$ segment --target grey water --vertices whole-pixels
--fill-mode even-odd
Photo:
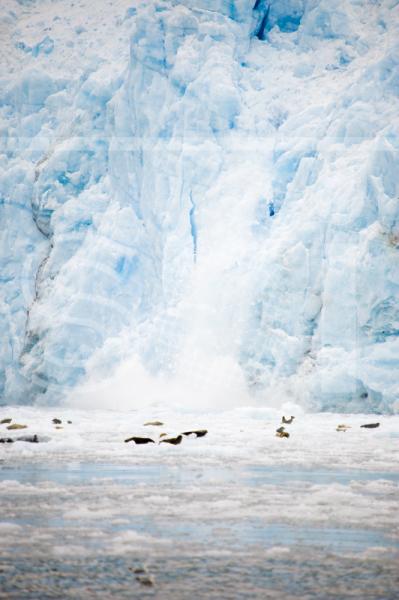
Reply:
[[[85,483],[98,479],[111,479],[122,484],[170,482],[181,484],[195,483],[200,479],[207,481],[215,480],[219,482],[239,482],[247,486],[254,486],[265,483],[284,485],[289,485],[295,482],[307,482],[317,484],[326,484],[337,483],[345,485],[353,481],[367,481],[380,479],[399,482],[399,474],[391,471],[370,471],[359,469],[310,469],[289,465],[266,465],[248,465],[237,468],[214,466],[208,466],[200,468],[181,467],[177,468],[164,465],[125,465],[96,463],[75,462],[58,465],[32,464],[14,465],[0,464],[0,481],[9,480],[15,480],[24,483],[37,484],[41,482],[49,481],[62,484]]]
[[[242,515],[211,518],[214,503],[225,499],[232,487],[240,489],[251,500],[251,490],[264,489],[264,503],[271,502],[269,491],[282,497],[285,503],[294,502],[296,485],[312,494],[312,485],[349,484],[375,480],[398,481],[397,474],[390,472],[371,472],[359,469],[307,469],[294,466],[247,466],[237,468],[219,465],[213,466],[176,468],[165,465],[127,465],[73,462],[65,464],[0,465],[0,482],[15,482],[26,486],[26,496],[11,486],[0,498],[0,522],[17,526],[16,534],[0,542],[0,599],[101,598],[137,598],[150,597],[183,600],[194,597],[215,599],[312,598],[362,598],[392,600],[397,597],[399,543],[389,527],[375,527],[366,522],[356,526],[303,521],[304,506],[298,505],[297,520],[284,522],[283,509],[280,523],[259,518],[257,514],[259,504],[254,503]],[[201,493],[206,507],[197,513],[186,512]],[[151,505],[156,494],[169,498],[170,507]],[[131,543],[118,536],[130,534],[141,537]],[[103,504],[108,510],[96,512]]]

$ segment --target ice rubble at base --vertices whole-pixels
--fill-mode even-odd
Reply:
[[[27,3],[7,0],[2,18],[5,57],[0,102],[2,141],[0,168],[2,339],[0,383],[4,402],[56,402],[89,374],[94,381],[135,357],[148,372],[185,380],[185,391],[199,387],[204,394],[219,376],[218,396],[237,390],[245,396],[244,385],[265,404],[275,397],[290,398],[316,410],[394,411],[399,393],[395,371],[399,366],[399,241],[397,172],[399,167],[397,99],[399,92],[397,33],[399,8],[394,0],[314,0],[258,1],[188,0],[181,2],[100,2],[94,16],[85,0],[67,6],[61,2]],[[135,372],[127,383],[134,397]]]

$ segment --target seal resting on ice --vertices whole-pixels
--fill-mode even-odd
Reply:
[[[165,438],[160,441],[160,443],[168,443],[173,445],[177,445],[180,444],[183,438],[183,437],[181,434],[173,438]]]
[[[195,437],[204,437],[208,432],[209,431],[205,429],[203,430],[195,430],[183,432],[183,435],[188,436],[193,434],[197,436]]]
[[[282,423],[287,424],[292,424],[292,423],[295,418],[294,416],[290,416],[290,418],[286,418],[284,415],[282,418]]]
[[[346,432],[347,429],[351,428],[351,426],[343,424],[339,424],[336,429],[337,432],[344,431],[342,432]]]
[[[134,444],[141,444],[154,443],[156,442],[152,439],[148,437],[132,436],[132,437],[125,439],[125,443],[133,441],[136,443]]]
[[[290,436],[291,435],[287,432],[286,432],[284,427],[282,426],[276,430],[276,437],[283,438],[289,438]]]

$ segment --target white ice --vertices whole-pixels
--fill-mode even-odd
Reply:
[[[393,0],[296,0],[248,2],[244,0],[124,1],[87,0],[26,2],[3,0],[0,17],[1,70],[0,105],[1,324],[0,386],[3,403],[57,403],[63,398],[73,405],[133,408],[153,401],[186,406],[227,407],[253,402],[266,407],[290,401],[309,409],[348,412],[393,412],[397,410],[399,353],[398,183],[398,4]]]

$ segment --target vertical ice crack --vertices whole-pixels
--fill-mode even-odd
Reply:
[[[49,259],[53,246],[51,239],[53,233],[49,232],[47,233],[40,225],[40,221],[39,217],[40,211],[39,207],[36,213],[33,201],[33,194],[32,192],[31,205],[31,210],[32,220],[37,229],[44,239],[48,241],[48,246],[46,254],[40,262],[33,277],[34,277],[34,294],[32,300],[26,308],[25,330],[24,335],[24,342],[21,350],[19,356],[20,361],[25,354],[28,354],[37,340],[37,338],[30,329],[30,317],[33,306],[39,300],[39,291],[41,275],[45,266]],[[44,162],[49,157],[45,156],[36,166]],[[35,171],[35,183],[37,180],[37,175]]]
[[[268,23],[269,16],[270,10],[270,3],[266,3],[265,0],[257,0],[254,6],[253,11],[259,15],[257,24],[255,28],[254,35],[261,41],[265,40],[266,36],[266,30]]]
[[[192,196],[192,192],[190,192],[190,198],[191,208],[189,212],[190,227],[192,240],[193,240],[193,255],[194,263],[196,263],[197,251],[197,227],[195,217],[196,205],[194,201]]]

